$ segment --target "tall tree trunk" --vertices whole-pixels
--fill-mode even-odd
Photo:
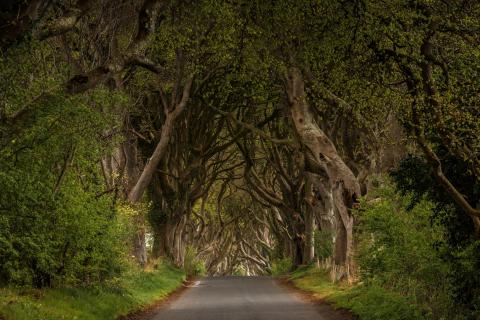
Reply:
[[[303,264],[310,264],[314,259],[314,227],[315,225],[313,211],[311,208],[307,208],[305,216],[305,246],[304,250],[303,259],[304,259]]]
[[[350,197],[344,188],[340,183],[339,185],[334,186],[334,202],[336,207],[336,211],[338,215],[337,222],[338,220],[337,231],[340,232],[336,234],[335,248],[343,249],[340,251],[335,250],[334,260],[339,262],[338,264],[342,265],[344,264],[353,267],[353,231],[354,219],[349,211],[353,206],[354,202]]]
[[[183,267],[184,263],[185,246],[184,239],[184,229],[186,222],[185,216],[183,216],[177,224],[176,226],[174,235],[173,240],[173,250],[174,264],[178,267]]]
[[[173,110],[169,110],[165,105],[165,121],[162,126],[160,139],[152,155],[149,159],[135,185],[129,193],[128,198],[131,203],[137,203],[141,198],[145,190],[150,183],[156,170],[166,151],[174,128],[175,121],[183,111],[188,101],[193,80],[193,75],[187,82],[184,88],[182,98],[179,104],[174,105]]]
[[[147,257],[146,234],[146,230],[145,217],[142,215],[138,215],[135,219],[135,225],[137,229],[134,238],[134,254],[137,261],[142,268],[146,267],[147,261]]]
[[[171,107],[164,105],[164,109],[166,118],[162,126],[160,139],[152,155],[144,167],[140,175],[134,175],[138,178],[134,184],[131,184],[131,177],[135,176],[129,174],[131,167],[129,161],[132,157],[126,157],[127,161],[126,165],[127,173],[129,178],[128,193],[127,197],[130,203],[134,204],[139,202],[145,190],[151,182],[159,164],[166,152],[174,127],[175,121],[185,108],[189,98],[194,76],[191,76],[185,85],[181,99],[178,104],[174,99]],[[143,224],[138,225],[138,231],[135,237],[134,242],[135,255],[140,265],[145,266],[147,261],[146,241],[145,232],[145,217],[143,217]],[[131,147],[128,143],[126,147]]]
[[[167,251],[165,247],[166,246],[166,242],[165,241],[167,237],[166,235],[167,231],[167,223],[161,223],[163,224],[153,226],[153,240],[152,257],[155,258],[165,257],[167,255]]]
[[[304,257],[305,243],[304,239],[300,236],[296,235],[293,240],[293,267],[297,267],[302,265],[304,262]]]
[[[173,248],[175,236],[175,228],[176,224],[169,219],[166,223],[165,226],[165,230],[163,242],[165,257],[166,257],[172,261],[174,261],[175,256]]]
[[[138,179],[140,169],[136,138],[127,131],[125,134],[126,138],[122,146],[125,162],[124,173],[125,175],[124,188],[127,195]],[[133,244],[134,256],[141,267],[145,267],[147,263],[146,229],[146,223],[144,214],[140,212],[134,219],[135,226],[136,230],[133,236]]]
[[[310,264],[313,261],[315,252],[314,247],[314,240],[315,218],[315,211],[318,207],[315,200],[316,200],[315,195],[313,188],[314,179],[311,174],[306,174],[305,193],[305,199],[307,203],[306,213],[304,218],[305,224],[305,229],[306,243],[304,257],[306,264]]]
[[[341,158],[332,142],[320,128],[316,122],[305,95],[303,75],[298,68],[293,67],[288,70],[286,82],[286,88],[292,119],[297,133],[302,143],[307,149],[305,157],[306,161],[306,171],[322,177],[325,185],[313,186],[316,190],[331,192],[335,210],[338,214],[337,221],[342,224],[345,230],[345,245],[338,244],[336,243],[335,247],[339,252],[335,254],[338,261],[343,261],[348,265],[352,264],[353,235],[353,218],[350,212],[356,200],[360,195],[360,187],[358,181],[352,172]],[[336,241],[344,241],[336,235]],[[328,194],[322,195],[322,197],[327,198]]]
[[[347,257],[345,253],[347,252],[347,232],[346,228],[337,213],[336,225],[334,231],[335,237],[334,241],[333,262],[337,265],[343,265],[346,263]]]

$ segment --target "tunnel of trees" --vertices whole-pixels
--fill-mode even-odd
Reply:
[[[18,284],[42,288],[103,281],[121,272],[126,260],[134,260],[142,267],[157,259],[167,259],[179,267],[199,268],[207,274],[267,274],[283,260],[291,269],[319,261],[334,269],[333,280],[356,281],[369,266],[365,261],[365,237],[374,223],[380,229],[383,219],[362,219],[362,212],[386,197],[408,197],[405,216],[427,200],[429,215],[417,218],[443,230],[442,239],[435,238],[428,254],[445,268],[449,299],[474,319],[480,308],[480,97],[480,3],[476,0],[286,0],[282,1],[248,0],[68,0],[7,0],[1,2],[0,19],[0,286]]]

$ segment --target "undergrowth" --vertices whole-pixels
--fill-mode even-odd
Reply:
[[[0,319],[11,320],[58,320],[62,319],[101,320],[113,319],[139,309],[165,297],[179,286],[185,278],[184,272],[164,263],[160,263],[154,270],[142,271],[133,269],[125,274],[120,278],[113,279],[104,284],[93,287],[82,287],[34,290],[30,289],[20,289],[8,288],[0,289]]]
[[[329,279],[328,272],[322,269],[311,267],[307,267],[295,271],[290,278],[294,285],[303,290],[313,293],[315,298],[322,299],[330,303],[337,308],[342,308],[350,310],[362,320],[421,320],[425,319],[422,315],[421,311],[407,298],[386,290],[378,286],[369,286],[359,285],[352,287],[345,285],[332,283]]]

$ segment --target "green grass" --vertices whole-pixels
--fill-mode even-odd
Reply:
[[[300,289],[313,293],[314,297],[325,300],[337,308],[344,308],[350,310],[362,320],[423,320],[425,318],[418,309],[408,298],[374,285],[363,285],[349,286],[345,284],[335,284],[330,281],[328,274],[325,270],[311,267],[305,267],[297,270],[291,274],[290,279],[294,285]]]
[[[71,320],[75,319],[82,320],[101,320],[113,319],[139,309],[165,297],[179,286],[186,277],[183,272],[166,264],[159,264],[158,269],[151,271],[132,271],[126,274],[121,278],[112,280],[107,284],[93,288],[71,288],[36,290],[0,289],[0,317],[9,320],[55,320],[66,319]]]

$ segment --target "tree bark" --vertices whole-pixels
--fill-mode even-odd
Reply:
[[[314,228],[315,224],[314,220],[314,216],[311,208],[307,208],[305,216],[305,246],[304,250],[303,259],[304,259],[303,264],[309,264],[313,262],[314,258]]]
[[[153,231],[153,240],[152,257],[155,258],[165,257],[167,254],[167,249],[165,248],[166,244],[167,232],[167,223],[163,223],[159,225],[153,225],[152,223]]]
[[[298,235],[294,237],[293,241],[294,247],[293,262],[293,266],[296,267],[301,266],[304,262],[305,241],[301,236]]]
[[[166,151],[173,131],[175,121],[183,111],[188,101],[193,81],[193,76],[191,76],[184,88],[182,98],[181,100],[171,111],[165,108],[166,119],[162,126],[160,139],[152,155],[149,159],[135,185],[129,193],[128,198],[131,203],[137,203],[141,198],[145,190],[150,183],[156,170]]]
[[[293,67],[289,69],[286,79],[286,90],[292,119],[297,133],[302,143],[307,149],[305,157],[306,161],[306,171],[322,178],[324,185],[312,186],[317,190],[327,189],[326,192],[331,192],[334,208],[337,214],[337,221],[342,224],[345,231],[345,238],[336,236],[336,255],[335,260],[343,262],[348,265],[352,264],[353,236],[353,218],[350,212],[356,200],[360,195],[360,186],[356,177],[341,158],[332,142],[320,128],[317,123],[307,101],[305,93],[303,76],[300,69]],[[329,194],[324,194],[322,197],[327,198]],[[342,235],[342,229],[338,229]]]
[[[143,215],[138,215],[135,219],[135,225],[137,229],[134,236],[134,255],[137,261],[142,268],[145,268],[147,263],[147,258],[146,235],[146,230],[145,219]]]

